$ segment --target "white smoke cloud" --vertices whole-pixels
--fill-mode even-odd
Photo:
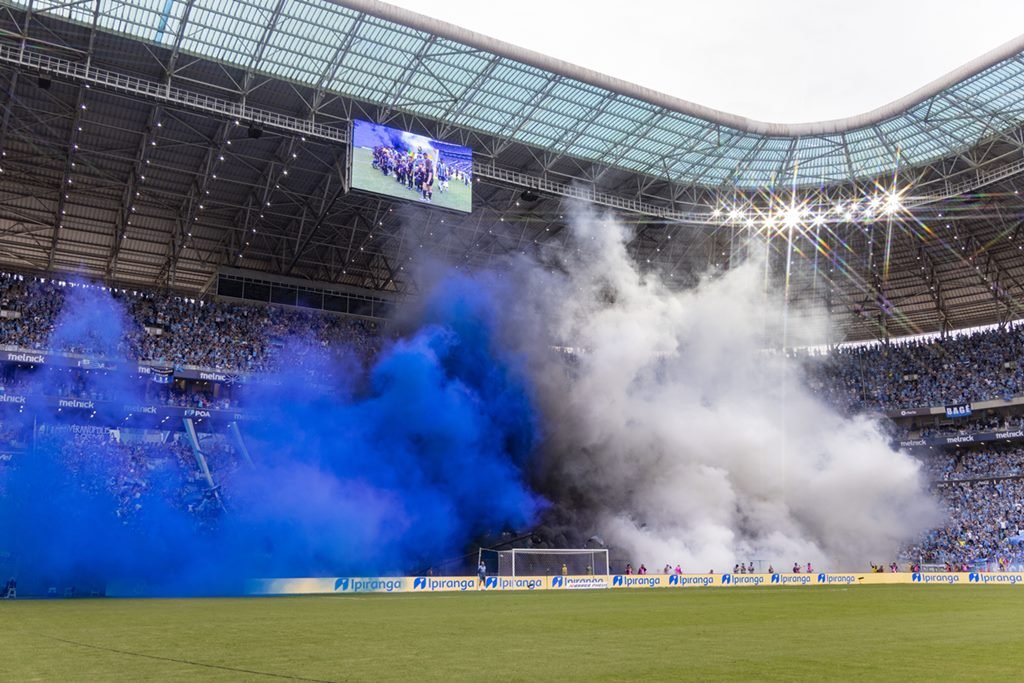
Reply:
[[[901,543],[914,537],[938,520],[937,508],[926,492],[918,462],[890,447],[888,440],[867,418],[845,419],[818,401],[804,386],[795,363],[763,349],[781,340],[783,313],[779,300],[765,293],[763,264],[747,263],[684,293],[669,291],[658,278],[640,274],[624,247],[625,230],[611,220],[588,215],[573,220],[574,247],[563,254],[564,268],[545,270],[523,260],[511,273],[519,301],[508,308],[508,335],[528,359],[546,425],[543,483],[561,507],[580,511],[577,523],[588,525],[636,565],[682,564],[686,571],[722,571],[738,561],[759,560],[780,569],[811,561],[816,569],[853,570],[893,559]],[[803,322],[786,330],[789,345],[826,336]],[[585,349],[569,362],[550,350],[554,344]]]

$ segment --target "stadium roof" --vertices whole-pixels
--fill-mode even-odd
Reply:
[[[38,1],[13,3],[32,10],[90,24],[173,50],[413,114],[558,153],[688,185],[749,188],[832,183],[877,177],[901,168],[914,167],[970,149],[981,140],[1016,127],[1024,117],[1024,36],[1004,45],[939,80],[880,109],[847,119],[792,125],[762,123],[677,99],[503,43],[375,0],[199,0],[101,0],[97,2]]]
[[[310,283],[401,293],[417,291],[413,268],[428,253],[460,265],[483,265],[509,255],[569,248],[565,219],[578,201],[612,208],[634,228],[629,250],[638,263],[685,287],[696,275],[743,260],[748,232],[766,229],[757,205],[786,199],[799,146],[834,138],[848,169],[836,183],[802,190],[823,219],[768,239],[774,271],[785,274],[792,302],[826,302],[839,337],[858,339],[962,327],[1024,317],[1024,132],[1018,84],[1022,59],[1012,44],[885,112],[817,131],[784,127],[769,130],[594,74],[526,53],[378,3],[283,0],[225,4],[206,0],[0,2],[0,264],[9,269],[77,273],[118,283],[204,292],[225,267]],[[355,117],[474,147],[473,213],[465,216],[349,190],[349,125]],[[679,159],[697,159],[684,173],[727,167],[740,139],[758,139],[741,164],[766,163],[760,173],[775,185],[744,193],[707,175],[711,187],[669,178]],[[923,153],[901,146],[898,184],[912,213],[866,216],[881,187],[893,188],[895,145],[887,127],[905,122],[900,107],[919,114]],[[871,145],[893,145],[882,176],[852,182],[857,135]],[[668,150],[662,168],[630,169],[631,150]],[[714,138],[698,144],[665,126],[683,120]],[[649,113],[637,126],[624,116],[629,107]],[[594,141],[600,137],[619,146],[610,156]],[[800,158],[800,177],[810,182],[809,159]],[[568,93],[580,102],[558,118]],[[911,154],[939,156],[912,167]]]

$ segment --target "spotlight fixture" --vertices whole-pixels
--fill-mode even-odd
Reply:
[[[263,132],[263,127],[254,122],[249,124],[248,129],[248,137],[252,139],[258,139],[262,136]]]
[[[536,192],[531,189],[526,189],[520,194],[520,199],[527,202],[532,202],[537,201],[540,197]]]
[[[49,90],[53,80],[46,76],[39,76],[37,82],[38,87],[43,90]]]

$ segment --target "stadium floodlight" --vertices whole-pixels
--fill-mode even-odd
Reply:
[[[791,230],[797,227],[802,223],[803,215],[802,209],[798,207],[790,207],[783,213],[783,223],[786,228]]]
[[[901,199],[901,192],[893,191],[886,194],[883,210],[886,215],[890,216],[900,211],[903,207]]]
[[[502,550],[480,548],[478,560],[485,563],[488,573],[503,576],[551,576],[561,574],[563,564],[568,575],[606,575],[610,574],[608,549],[533,549],[529,548]]]

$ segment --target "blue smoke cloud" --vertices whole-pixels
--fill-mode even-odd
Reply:
[[[351,357],[338,358],[302,336],[287,341],[281,358],[302,360],[241,388],[242,410],[257,417],[241,427],[254,463],[223,474],[213,471],[223,509],[189,469],[186,448],[164,448],[165,457],[147,457],[110,441],[101,430],[87,437],[62,411],[34,417],[35,448],[1,470],[0,549],[10,548],[22,584],[91,586],[115,581],[151,594],[235,593],[248,577],[367,575],[414,572],[463,553],[468,543],[483,535],[530,526],[546,504],[528,486],[528,473],[541,437],[539,418],[519,358],[502,348],[496,334],[496,296],[484,280],[457,276],[444,279],[425,302],[416,331],[388,345],[365,373]],[[126,320],[123,307],[101,288],[68,288],[62,317],[51,338],[54,347],[123,358]],[[90,390],[141,402],[138,379],[128,369],[90,375]],[[52,395],[49,376],[37,370],[29,391]]]

